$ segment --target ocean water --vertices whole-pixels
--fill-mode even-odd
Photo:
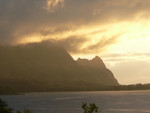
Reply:
[[[58,92],[38,93],[30,93],[22,95],[1,95],[0,98],[4,99],[8,104],[11,107],[15,109],[13,110],[23,110],[24,108],[28,108],[35,112],[36,113],[83,113],[83,111],[81,107],[83,102],[92,103],[94,103],[99,107],[100,113],[150,113],[150,91],[94,91],[92,92]]]

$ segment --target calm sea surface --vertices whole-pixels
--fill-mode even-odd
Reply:
[[[93,103],[95,103],[102,111],[99,113],[150,113],[150,91],[105,91],[98,91],[96,92],[66,92],[40,93],[30,93],[23,95],[12,95],[2,96],[1,94],[0,98],[5,99],[3,100],[7,101],[8,105],[16,110],[23,110],[24,108],[28,108],[35,112],[36,113],[83,113],[83,112],[82,108],[81,110],[82,102]]]

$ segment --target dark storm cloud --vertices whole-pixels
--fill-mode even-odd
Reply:
[[[74,32],[74,30],[79,29],[83,26],[85,26],[90,29],[90,25],[104,25],[110,23],[118,22],[123,21],[131,21],[138,18],[148,18],[150,9],[149,4],[150,6],[150,1],[146,0],[59,0],[62,1],[54,5],[47,5],[48,0],[0,0],[0,43],[13,43],[17,40],[20,40],[23,36],[38,33],[42,36],[47,36],[48,34],[50,38],[55,34],[69,31]],[[63,46],[68,50],[72,52],[76,52],[87,51],[87,50],[91,51],[100,47],[102,48],[108,46],[113,43],[115,43],[116,39],[112,40],[112,37],[110,40],[104,39],[108,37],[104,37],[98,41],[98,43],[94,45],[92,44],[82,49],[78,47],[82,45],[89,40],[81,34],[80,36],[78,35],[70,36],[65,39],[61,39],[61,34],[57,43]],[[54,2],[55,4],[55,0],[50,0]],[[97,32],[96,30],[92,33]],[[45,8],[48,7],[50,8]],[[114,37],[116,36],[111,36]]]

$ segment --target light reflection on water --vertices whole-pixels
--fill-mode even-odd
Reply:
[[[150,91],[96,91],[92,92],[62,92],[42,93],[30,93],[23,95],[8,95],[0,96],[2,99],[6,100],[10,107],[14,108],[16,110],[23,110],[24,108],[28,108],[34,111],[34,113],[83,113],[83,112],[82,108],[81,110],[82,102],[94,103],[98,106],[101,111],[101,113],[150,113]]]

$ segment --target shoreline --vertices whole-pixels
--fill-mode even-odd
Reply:
[[[150,91],[150,89],[137,89],[139,90],[135,89],[136,90],[133,89],[131,90],[89,90],[85,91],[87,90],[83,91],[37,91],[31,92],[17,93],[6,93],[0,94],[0,96],[1,96],[5,95],[3,96],[11,95],[20,95],[33,94],[41,94],[39,93],[43,94],[46,93],[44,94],[51,93],[79,93],[90,92],[88,93],[93,92],[115,92],[113,91],[118,92],[125,92],[132,91],[130,92],[142,91],[140,92],[145,91]]]

